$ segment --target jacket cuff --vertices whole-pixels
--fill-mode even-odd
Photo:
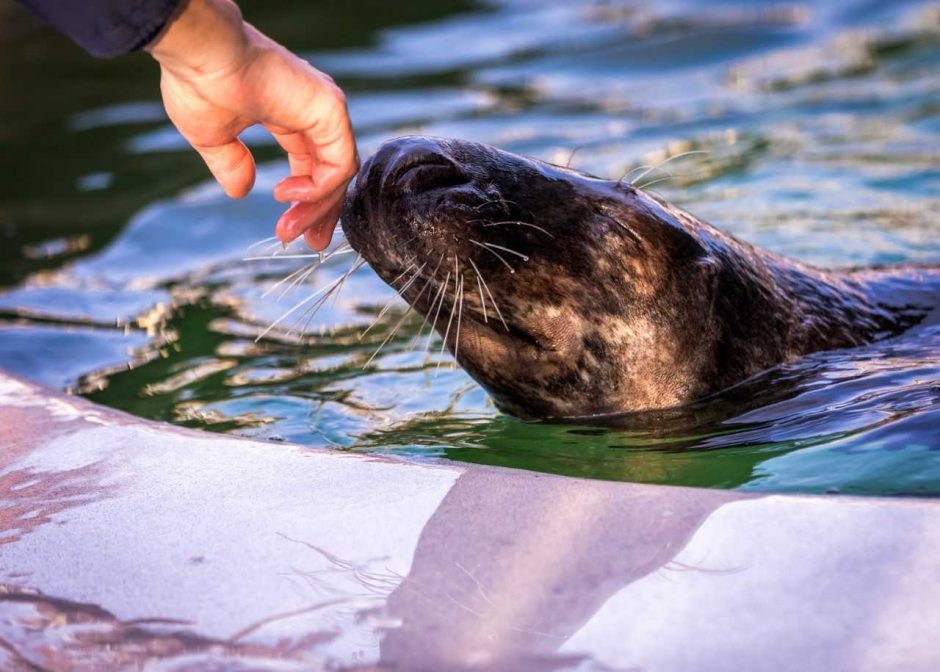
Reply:
[[[111,58],[142,49],[155,39],[186,0],[140,0],[136,3],[125,3],[128,8],[124,16],[115,17],[114,23],[101,33],[101,40],[91,40],[86,44],[79,43],[85,50],[97,57]]]

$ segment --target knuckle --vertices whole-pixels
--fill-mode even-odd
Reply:
[[[347,101],[346,96],[342,89],[331,80],[330,81],[327,90],[327,97],[330,105],[345,112],[347,108]]]

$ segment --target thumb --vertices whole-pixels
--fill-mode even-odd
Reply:
[[[205,162],[210,171],[229,197],[240,198],[246,196],[253,186],[255,178],[255,166],[253,158],[247,147],[239,139],[234,139],[226,144],[214,146],[193,146]]]

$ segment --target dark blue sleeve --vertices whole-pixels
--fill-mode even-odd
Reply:
[[[99,57],[113,57],[142,48],[155,38],[177,9],[186,0],[21,0],[19,1],[52,26],[69,37],[87,52]]]

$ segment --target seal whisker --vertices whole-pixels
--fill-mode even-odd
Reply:
[[[303,311],[291,324],[285,333],[288,336],[296,331],[299,338],[303,338],[306,334],[309,326],[319,310],[326,302],[332,293],[332,290],[318,299],[314,304]]]
[[[288,250],[290,246],[290,243],[285,243],[278,240],[276,240],[263,248],[261,253],[269,256],[270,257],[277,257],[279,252],[284,252]]]
[[[344,275],[340,283],[339,287],[334,294],[333,301],[333,305],[335,305],[335,301],[348,279],[354,271],[361,267],[365,260],[363,260],[361,254],[357,253],[356,259]]]
[[[449,270],[439,293],[440,299],[438,303],[434,319],[431,323],[431,328],[429,332],[425,348],[425,357],[429,356],[430,344],[433,337],[434,329],[437,323],[444,300],[447,286],[448,286],[451,273]]]
[[[467,238],[469,242],[489,252],[498,258],[508,269],[510,273],[515,274],[515,270],[502,255],[480,242],[472,239]]]
[[[420,300],[427,288],[431,286],[431,282],[426,282],[424,286],[415,298],[413,302],[409,303],[408,308],[391,331],[382,342],[365,363],[362,368],[366,368],[375,358],[389,341],[394,337],[414,309],[414,304]],[[438,265],[438,269],[443,260],[443,253]],[[436,275],[437,267],[434,272]]]
[[[332,250],[328,251],[323,258],[324,261],[329,259],[337,255],[344,254],[351,251],[354,251],[351,245],[348,241],[345,241]]]
[[[508,325],[504,319],[494,298],[488,286],[479,269],[470,257],[467,259],[473,268],[478,278],[478,282],[481,282],[486,292],[489,297],[496,312],[506,331],[509,331]],[[484,311],[485,309],[485,301],[484,303]]]
[[[618,185],[624,182],[629,176],[635,172],[642,170],[649,169],[653,169],[656,167],[654,165],[646,164],[642,164],[626,171],[617,182]],[[626,182],[631,185],[634,183],[631,181]]]
[[[275,320],[256,337],[255,342],[259,341],[271,331],[276,326],[300,308],[312,301],[325,292],[331,291],[347,276],[343,276],[305,298],[300,301]],[[365,263],[365,259],[357,263],[360,266]]]
[[[488,318],[485,299],[484,297],[482,284],[481,283],[481,279],[478,272],[476,277],[481,305],[483,313],[484,323],[488,325]]]
[[[309,264],[304,265],[273,285],[261,295],[263,299],[283,284],[290,281],[290,283],[278,296],[278,301],[282,298],[292,289],[305,281],[316,268],[323,263],[334,256],[354,252],[348,242],[340,245],[324,255],[318,252],[311,255],[303,255],[304,259],[315,256],[318,258]],[[276,258],[292,258],[285,255]]]
[[[274,259],[280,260],[299,259],[310,259],[315,258],[319,260],[325,260],[335,255],[350,253],[354,251],[350,248],[332,252],[325,256],[319,253],[303,254],[277,255],[244,257],[242,261],[266,261]]]
[[[656,179],[651,180],[641,185],[633,185],[638,189],[644,190],[656,183],[662,182],[674,179],[681,176],[678,176],[670,174]]]
[[[400,292],[407,288],[407,284],[400,290],[393,286],[410,271],[414,268],[416,264],[413,260],[401,273],[388,283],[396,292],[400,296]],[[394,299],[393,297],[383,308],[366,331],[359,335],[360,340],[365,335],[385,313],[389,308]]]
[[[416,239],[417,239],[418,235],[419,234],[416,234],[412,236],[412,237],[405,241],[399,242],[397,245],[398,249],[400,250]]]
[[[624,231],[635,243],[640,244],[644,243],[644,239],[629,226],[624,222],[612,217],[606,216],[607,220],[613,223],[614,226],[619,228]]]
[[[669,157],[654,166],[651,166],[637,176],[630,184],[635,185],[638,181],[643,179],[647,175],[655,170],[659,170],[668,163],[681,158],[697,154],[707,154],[710,152],[706,150],[689,150],[691,151],[682,152]]]
[[[335,299],[344,286],[351,274],[360,268],[365,264],[365,260],[357,255],[357,260],[338,281],[334,281],[333,286],[314,304],[305,311],[295,322],[295,326],[288,330],[288,335],[296,329],[296,325],[306,318],[302,327],[298,330],[301,336],[305,335],[308,327],[311,322],[325,303],[332,297]]]
[[[305,271],[316,267],[316,262],[311,262],[313,263],[303,265],[286,276],[274,284],[262,293],[261,298],[265,298],[285,283],[290,281]],[[283,292],[278,298],[278,300],[284,296]]]
[[[322,291],[322,289],[317,292],[303,299],[287,311],[274,321],[255,338],[255,342],[259,341],[277,325],[301,307],[305,305],[317,297]]]
[[[411,276],[405,283],[402,287],[395,291],[401,296],[413,283],[427,265],[427,261],[415,269]]]
[[[392,285],[397,282],[409,272],[417,264],[413,260],[401,273],[387,284]]]
[[[413,310],[413,306],[409,305],[408,309],[405,312],[400,320],[363,365],[361,369],[365,369],[371,363],[384,347],[394,336],[398,331],[407,317],[409,317]]]
[[[529,261],[530,257],[510,248],[496,244],[487,242],[482,242],[483,245],[489,248],[495,248],[501,250],[519,257],[525,262]]]
[[[336,255],[352,251],[351,247],[348,243],[344,243],[328,253],[316,261],[303,266],[280,281],[267,290],[262,296],[262,299],[275,290],[282,284],[291,280],[294,276],[299,274],[281,293],[278,297],[278,301],[286,295],[290,290],[304,282],[317,267],[327,260]]]
[[[454,317],[457,304],[457,289],[459,272],[457,258],[455,255],[454,259],[455,263],[454,284],[454,297],[452,301],[452,306],[446,329],[444,335],[440,355],[443,355]],[[437,371],[440,368],[441,360],[439,360],[437,366]]]
[[[522,226],[532,228],[537,230],[553,238],[556,236],[541,226],[527,222],[521,221],[506,220],[508,221],[503,221],[487,223],[482,225],[485,228],[504,225],[511,225]]]
[[[517,202],[507,199],[501,197],[497,199],[491,199],[484,201],[477,205],[471,209],[478,211],[487,206],[493,204],[498,203],[502,205],[513,205],[517,207],[522,208]]]
[[[408,351],[412,351],[416,346],[421,337],[424,328],[428,321],[430,313],[433,309],[438,297],[443,290],[443,285],[430,304],[428,310],[425,314],[421,324],[418,329],[411,346]],[[444,257],[446,253],[442,252],[438,263],[426,284],[429,285],[436,277],[438,271],[443,263]],[[431,328],[433,332],[433,326]]]
[[[567,160],[565,164],[565,168],[571,169],[571,163],[575,155],[582,149],[586,147],[588,143],[582,143],[569,152]]]
[[[461,273],[458,294],[459,296],[458,301],[457,322],[455,338],[454,360],[457,361],[459,351],[460,333],[462,314],[464,291],[464,278]]]
[[[407,290],[414,283],[421,272],[427,266],[427,262],[418,267],[406,283],[400,289],[396,289],[397,296],[389,300],[374,319],[370,325],[362,332],[358,335],[358,339],[362,340],[376,325],[387,312],[397,297],[403,298],[403,292]]]
[[[331,287],[329,291],[310,307],[305,310],[303,314],[296,319],[293,326],[288,330],[288,334],[292,333],[303,319],[303,324],[298,331],[301,338],[305,335],[310,324],[322,308],[331,298],[335,301],[344,286],[350,274],[365,265],[363,261],[351,266],[335,286]]]
[[[280,240],[275,236],[270,236],[249,245],[247,249],[253,249],[272,242]]]
[[[307,270],[300,274],[279,294],[277,301],[281,299],[290,291],[304,282],[313,272],[319,265],[317,262],[313,262],[301,268],[300,270],[306,269]],[[272,288],[271,292],[274,288],[273,286]]]
[[[430,303],[422,321],[408,350],[408,352],[412,352],[417,346],[422,336],[424,328],[428,322],[431,314],[434,310],[435,305],[439,305],[437,309],[438,313],[443,302],[443,295],[445,290],[446,284],[441,284],[437,292],[434,296]],[[429,328],[428,339],[425,349],[425,355],[426,357],[430,346],[430,340],[433,334],[434,324],[432,323]],[[436,321],[437,315],[434,316]],[[449,275],[446,281],[449,280]],[[443,261],[443,254],[441,261]]]

